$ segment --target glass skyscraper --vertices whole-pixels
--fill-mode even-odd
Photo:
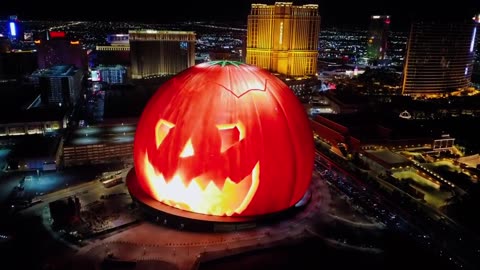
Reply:
[[[469,86],[471,81],[474,59],[477,31],[477,21],[470,20],[463,22],[414,22],[411,27],[407,48],[403,78],[403,86],[402,93],[413,95],[434,95],[443,94],[458,90]]]

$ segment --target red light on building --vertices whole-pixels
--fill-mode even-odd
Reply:
[[[310,185],[314,155],[314,147],[311,127],[304,108],[287,85],[267,71],[254,66],[228,61],[215,61],[196,65],[180,73],[160,87],[146,106],[139,121],[136,132],[134,146],[135,169],[138,183],[142,190],[152,198],[172,207],[196,213],[218,216],[254,216],[278,212],[293,206],[301,200]]]
[[[50,31],[49,33],[49,37],[52,38],[64,38],[66,37],[66,33],[63,31]]]

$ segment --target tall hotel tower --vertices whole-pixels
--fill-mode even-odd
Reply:
[[[168,75],[173,75],[195,64],[195,45],[196,37],[194,32],[186,31],[168,31],[146,30],[130,30],[129,35],[131,66],[131,73],[132,79],[139,79],[157,76]]]
[[[386,52],[388,47],[388,43],[389,27],[391,21],[390,16],[386,15],[375,15],[370,17],[370,21],[369,34],[367,44],[367,56],[370,61],[380,60],[384,60],[386,56]]]
[[[477,22],[474,20],[470,21],[458,22],[416,22],[412,24],[407,47],[407,54],[404,68],[402,93],[418,96],[431,96],[445,94],[469,86],[471,81],[476,42],[477,28]]]
[[[320,18],[317,4],[310,4],[299,6],[295,6],[290,2],[277,2],[273,5],[259,4],[252,4],[250,16],[248,16],[247,35],[246,63],[258,66],[266,69],[272,72],[294,77],[315,75],[317,71],[318,43],[320,28]]]

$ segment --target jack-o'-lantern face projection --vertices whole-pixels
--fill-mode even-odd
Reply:
[[[170,206],[198,213],[222,216],[268,214],[288,208],[298,202],[305,193],[310,182],[314,154],[313,139],[308,119],[302,106],[288,87],[281,81],[266,71],[256,67],[235,62],[220,61],[200,64],[185,70],[161,86],[146,106],[137,127],[134,149],[135,166],[138,180],[142,189],[153,198]]]

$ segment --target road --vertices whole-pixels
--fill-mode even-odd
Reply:
[[[105,188],[99,180],[97,179],[94,180],[63,189],[37,197],[41,202],[18,212],[23,215],[40,215],[44,207],[47,207],[49,203],[60,199],[64,199],[75,196],[79,197],[80,201],[82,205],[86,205],[90,203],[100,199],[101,196],[107,194],[127,192],[126,186],[124,184],[120,184],[109,188]],[[125,177],[127,172],[127,170],[122,171],[122,176]]]

